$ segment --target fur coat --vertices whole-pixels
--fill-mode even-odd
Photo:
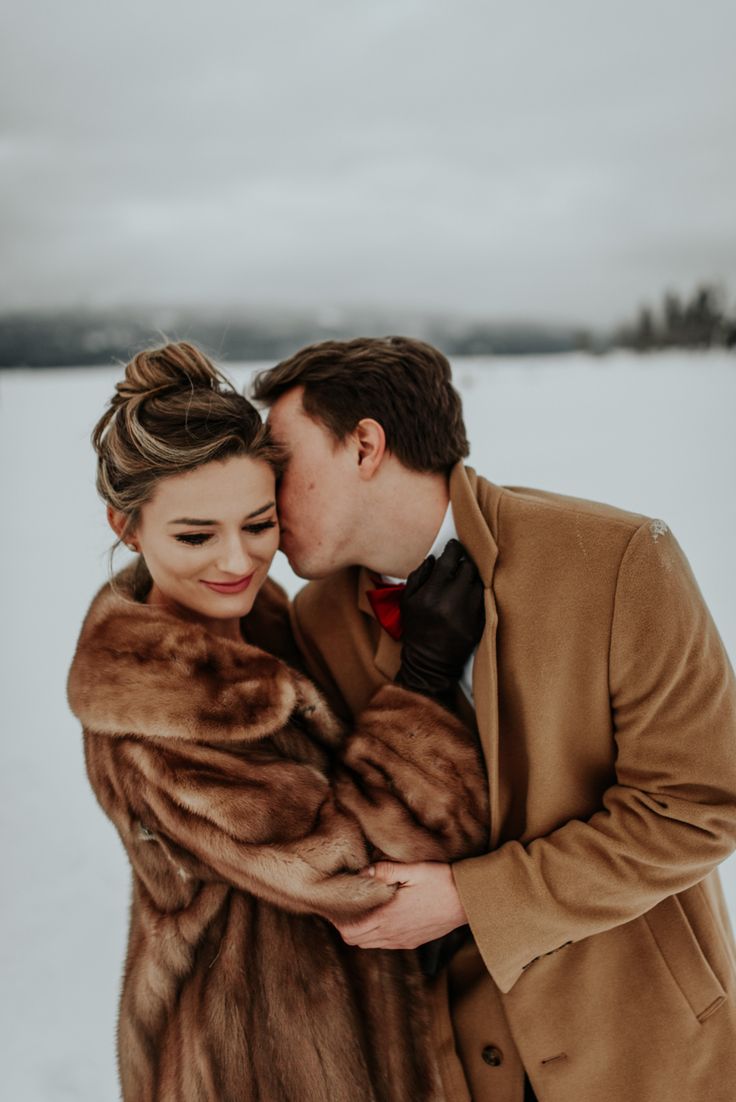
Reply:
[[[133,570],[127,570],[98,593],[83,626],[68,680],[69,704],[83,726],[87,773],[100,804],[116,826],[133,868],[132,905],[118,1029],[119,1066],[124,1102],[421,1102],[441,1097],[427,1035],[422,980],[411,953],[357,950],[345,945],[328,920],[360,915],[391,898],[392,889],[355,873],[377,855],[400,861],[448,859],[483,852],[487,840],[485,783],[475,739],[440,706],[391,685],[381,688],[347,735],[311,683],[267,650],[283,647],[286,601],[268,581],[244,625],[250,641],[239,644],[137,599]]]

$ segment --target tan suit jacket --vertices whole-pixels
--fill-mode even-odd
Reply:
[[[448,1099],[520,1102],[524,1067],[541,1102],[732,1102],[736,1095],[736,979],[734,945],[715,867],[736,847],[736,686],[731,666],[683,553],[665,524],[595,503],[529,490],[497,487],[458,464],[451,474],[450,491],[458,534],[479,568],[485,587],[486,627],[474,664],[475,712],[489,779],[491,853],[452,866],[473,935],[437,987],[436,1039]],[[357,713],[379,683],[396,675],[400,648],[377,626],[364,595],[370,581],[355,567],[307,586],[295,600],[294,619],[298,640],[313,673],[334,701]]]

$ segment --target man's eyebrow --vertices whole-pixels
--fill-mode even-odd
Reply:
[[[183,525],[199,527],[213,526],[218,523],[216,520],[184,517],[175,519],[167,522],[172,525]],[[254,511],[248,514],[245,519],[251,519],[261,515],[271,509],[275,506],[275,502],[271,501]]]

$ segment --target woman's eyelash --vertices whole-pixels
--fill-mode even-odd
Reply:
[[[190,545],[198,546],[204,543],[210,539],[212,535],[205,533],[201,533],[197,534],[177,534],[174,538],[178,541]]]
[[[211,533],[193,533],[189,534],[177,534],[175,537],[176,540],[191,546],[200,546],[212,538]],[[262,532],[275,527],[276,522],[273,519],[255,524],[243,526],[243,530],[251,534],[258,534]]]
[[[257,534],[266,530],[274,528],[276,523],[274,520],[270,520],[251,525],[245,526],[244,530],[252,534]]]

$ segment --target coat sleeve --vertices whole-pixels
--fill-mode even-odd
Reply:
[[[217,744],[168,735],[85,734],[88,775],[102,805],[117,826],[135,869],[161,908],[187,894],[182,885],[213,879],[252,893],[283,908],[338,919],[362,914],[391,899],[395,889],[356,874],[378,853],[397,860],[446,859],[459,853],[483,852],[485,836],[485,790],[467,729],[437,705],[391,685],[381,689],[343,741],[325,703],[304,679],[279,667],[291,686],[296,708],[281,721],[279,708],[255,708],[246,680],[233,672],[219,699],[238,690],[237,701],[252,723],[263,728],[261,738]],[[173,719],[190,731],[193,721],[182,722],[185,701],[177,698]],[[191,681],[190,708],[198,702],[196,679]],[[327,766],[332,752],[340,758],[334,773]],[[218,716],[218,734],[226,733],[222,715]],[[318,743],[329,732],[332,749]],[[258,678],[253,693],[262,695]],[[246,733],[239,722],[233,733]]]
[[[390,899],[394,891],[356,874],[367,862],[365,839],[355,819],[337,806],[327,778],[318,768],[250,747],[247,754],[174,740],[86,734],[85,743],[88,774],[101,803],[118,828],[134,868],[161,909],[170,909],[172,899],[180,899],[182,884],[215,881],[249,892],[290,911],[316,913],[335,919],[364,913]]]
[[[609,688],[616,747],[616,782],[605,792],[600,809],[587,821],[572,821],[526,845],[510,840],[491,853],[453,865],[455,881],[484,961],[501,990],[506,992],[536,958],[636,918],[664,899],[700,881],[736,847],[736,691],[732,668],[686,560],[672,534],[660,522],[646,523],[635,531],[620,564],[611,630]]]
[[[335,779],[339,802],[353,813],[376,853],[398,862],[443,861],[486,851],[488,830],[488,788],[477,738],[460,721],[435,702],[389,683],[378,691],[369,704],[356,718],[353,730],[348,734],[342,756],[343,768]]]

